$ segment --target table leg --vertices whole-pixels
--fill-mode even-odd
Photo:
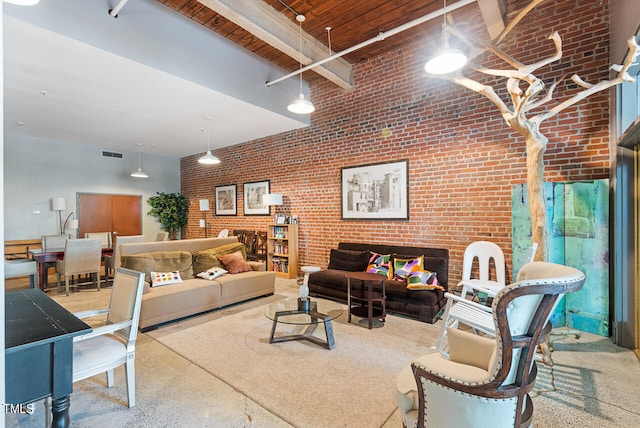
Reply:
[[[47,272],[46,263],[38,262],[38,267],[39,283],[40,289],[44,291],[47,288],[48,284]]]
[[[59,399],[52,400],[52,428],[66,428],[70,426],[69,405],[70,400],[68,395]]]

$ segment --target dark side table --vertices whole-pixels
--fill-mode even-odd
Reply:
[[[69,396],[72,391],[73,337],[93,331],[91,327],[61,306],[39,289],[30,289],[5,293],[5,384],[6,402],[16,406],[21,406],[51,396],[52,400],[52,427],[68,427],[70,423],[68,411],[69,407]]]
[[[382,275],[363,272],[350,272],[346,274],[348,288],[347,292],[348,316],[348,321],[350,324],[352,315],[368,319],[368,328],[372,329],[373,320],[376,319],[384,321],[386,317],[386,299],[385,282],[387,278]],[[353,281],[359,282],[359,287],[352,284]],[[379,287],[375,288],[373,286],[379,283]]]

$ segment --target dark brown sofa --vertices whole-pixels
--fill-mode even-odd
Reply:
[[[408,290],[405,283],[393,280],[386,280],[385,285],[387,298],[386,307],[387,311],[408,316],[429,323],[434,323],[439,313],[445,304],[444,291],[438,290]],[[328,269],[311,274],[309,278],[309,292],[311,296],[323,297],[347,302],[347,280],[345,276],[345,272],[365,270],[360,261],[344,259],[338,260],[338,254],[343,252],[333,250]],[[391,254],[399,257],[424,255],[424,268],[437,274],[438,283],[448,291],[448,269],[449,253],[447,249],[410,247],[359,243],[339,243],[338,250],[361,251],[368,251],[380,254]]]

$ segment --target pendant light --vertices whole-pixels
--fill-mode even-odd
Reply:
[[[210,144],[210,126],[207,132],[207,147],[208,149],[205,155],[199,158],[198,161],[201,164],[210,165],[219,164],[221,163],[220,159],[215,156],[211,153]],[[207,116],[206,119],[211,121],[211,117]],[[204,128],[201,128],[201,132],[204,133]]]
[[[300,92],[298,97],[292,103],[288,105],[287,109],[292,112],[298,114],[308,114],[312,113],[315,109],[312,103],[308,100],[306,100],[302,91],[302,72],[299,73],[300,77]],[[299,49],[300,69],[304,68],[303,67],[302,60],[302,30],[301,25],[306,19],[304,15],[298,14],[295,19],[299,22]]]
[[[424,67],[426,72],[437,75],[446,74],[459,70],[467,63],[467,57],[461,50],[449,47],[448,40],[448,35],[446,29],[446,0],[444,0],[443,17],[442,42],[442,46],[435,56],[428,60]]]
[[[141,155],[140,148],[142,145],[141,143],[137,143],[138,149],[138,157],[139,163],[137,171],[134,171],[131,175],[132,177],[139,178],[148,178],[148,175],[144,172],[142,171],[141,166]]]

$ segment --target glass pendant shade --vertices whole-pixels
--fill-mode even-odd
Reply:
[[[208,150],[206,154],[198,159],[198,162],[201,164],[211,165],[215,164],[219,164],[221,161],[217,157],[212,154],[210,150]]]
[[[435,56],[428,60],[424,67],[426,72],[437,75],[450,73],[460,69],[467,63],[467,57],[460,49],[451,48],[446,44]]]
[[[291,104],[288,105],[287,109],[293,113],[302,114],[307,114],[311,113],[316,110],[312,103],[304,98],[304,94],[300,93],[298,98],[294,100]]]

